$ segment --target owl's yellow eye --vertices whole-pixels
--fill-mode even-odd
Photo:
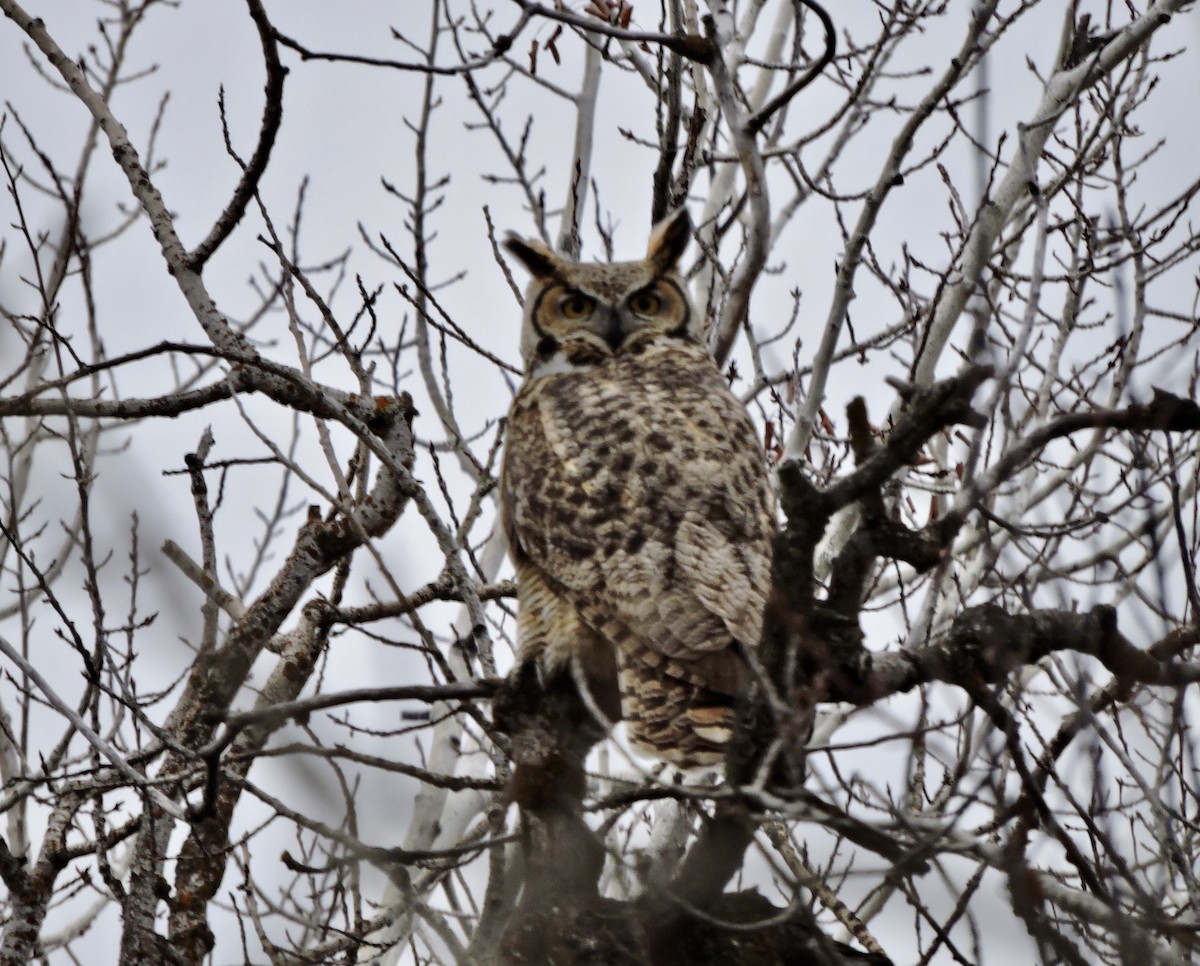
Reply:
[[[644,316],[652,316],[658,314],[662,307],[662,298],[654,292],[649,290],[643,290],[633,294],[628,301],[629,308],[636,314]]]
[[[581,319],[591,314],[595,305],[594,301],[578,292],[570,292],[559,304],[559,309],[563,316],[569,319]]]

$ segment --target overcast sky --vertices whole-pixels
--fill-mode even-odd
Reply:
[[[306,63],[285,51],[288,68],[282,131],[260,192],[278,228],[289,222],[302,184],[307,183],[300,244],[307,266],[351,252],[347,277],[333,303],[344,320],[356,309],[353,277],[389,288],[381,303],[381,325],[399,325],[407,309],[390,287],[401,278],[364,245],[360,231],[410,252],[403,206],[382,183],[411,190],[413,134],[404,121],[417,115],[423,78],[417,74],[344,64]],[[117,90],[112,107],[142,151],[165,96],[154,176],[186,244],[195,245],[223,207],[240,172],[224,150],[216,98],[223,86],[233,146],[246,158],[253,149],[260,117],[264,76],[257,36],[240,0],[184,0],[177,9],[154,9],[129,50],[129,68],[154,72]],[[262,448],[231,403],[175,420],[111,433],[99,483],[108,540],[120,547],[133,510],[138,511],[153,571],[147,579],[163,611],[146,675],[164,685],[179,674],[198,631],[199,594],[162,561],[157,548],[168,537],[195,553],[196,528],[186,476],[171,476],[211,423],[219,458],[262,456]],[[506,171],[459,78],[448,78],[432,126],[432,178],[448,176],[430,253],[434,281],[467,276],[438,295],[453,316],[485,348],[516,365],[519,309],[492,255],[482,211],[487,204],[498,231],[533,232],[520,190],[485,178]],[[96,297],[106,351],[113,356],[162,341],[203,342],[203,336],[163,266],[144,220],[96,255]],[[613,216],[618,257],[639,257],[648,231],[653,155],[620,133],[654,139],[653,104],[637,78],[606,69],[601,86],[593,172],[603,208]],[[1168,137],[1140,184],[1150,201],[1195,176],[1200,156],[1200,13],[1182,15],[1155,39],[1155,49],[1190,48],[1161,71],[1163,89],[1142,116],[1146,141]],[[789,227],[753,300],[754,319],[787,318],[792,288],[801,289],[801,361],[811,356],[828,303],[842,239],[829,205],[813,204]],[[266,8],[279,30],[314,48],[410,60],[412,51],[391,39],[391,26],[425,39],[425,2],[268,0]],[[88,124],[86,112],[69,93],[51,89],[28,64],[25,37],[9,21],[0,21],[0,100],[28,126],[42,149],[70,173]],[[1047,72],[1057,49],[1062,3],[1046,3],[1006,35],[991,60],[990,140],[1029,118],[1042,92],[1025,59]],[[899,260],[902,244],[932,266],[944,264],[947,248],[940,233],[951,227],[946,190],[932,168],[888,200],[874,244],[881,264]],[[528,149],[552,209],[561,205],[569,186],[574,116],[562,100],[526,84],[503,112],[514,138],[527,112],[535,116]],[[249,281],[271,258],[256,238],[262,224],[253,211],[204,274],[222,312],[243,319],[258,303]],[[458,413],[466,432],[483,431],[508,405],[510,385],[490,364],[468,352],[451,349]],[[413,656],[348,639],[329,670],[329,688],[413,680]],[[255,510],[274,497],[271,481],[242,488],[236,476],[218,523],[218,536],[235,569],[245,567],[250,551],[237,538],[255,528]],[[95,22],[108,8],[84,0],[28,1],[70,55],[96,43]],[[132,201],[116,165],[100,163],[92,171],[83,229],[95,238],[120,225]],[[436,576],[440,563],[420,523],[407,519],[379,545],[414,587]],[[403,824],[414,787],[395,779],[363,803],[364,838],[382,845]],[[842,191],[869,188],[896,127],[882,123],[863,138],[839,170]],[[868,370],[830,383],[827,409],[837,413],[859,392],[882,414],[894,398],[881,377],[904,374],[900,361],[890,371]],[[898,66],[921,67],[958,46],[968,4],[961,0],[945,21],[905,52]],[[0,301],[23,312],[37,309],[21,279],[31,267],[15,233],[5,230],[9,245],[0,269]],[[574,91],[582,69],[581,46],[567,34],[560,43],[561,65],[543,52],[538,72],[552,83]],[[866,282],[851,312],[860,338],[895,321],[893,307]],[[338,810],[327,776],[270,761],[261,770],[300,777],[307,808]],[[818,84],[794,102],[789,119],[800,133],[834,101],[834,91]],[[899,963],[912,922],[898,909],[871,926]],[[254,331],[278,359],[296,362],[284,316],[277,313]],[[870,0],[846,0],[831,6],[840,27],[852,30],[879,15]],[[30,223],[52,233],[59,226],[54,204],[27,189],[21,199]],[[245,404],[263,428],[288,438],[291,419],[253,399]],[[973,191],[974,158],[952,151],[945,160],[962,192]],[[2,135],[13,156],[33,169],[36,165],[11,115]],[[1186,392],[1186,359],[1163,360],[1159,384]],[[170,390],[171,373],[145,366],[140,393]],[[356,708],[368,727],[394,726],[396,708]],[[1022,938],[995,895],[997,942]],[[327,363],[319,377],[347,390],[355,385],[346,368]],[[1189,271],[1179,272],[1177,305],[1187,312],[1196,291]],[[600,254],[590,208],[584,230],[584,257]],[[928,77],[895,84],[897,96],[920,97]],[[50,497],[64,482],[49,465],[38,483]],[[61,643],[47,638],[41,659],[53,667]],[[0,330],[0,361],[16,347],[10,332]],[[79,291],[69,291],[61,311],[79,313]],[[297,488],[291,499],[298,510],[316,499]],[[498,2],[498,31],[516,12]],[[96,934],[106,944],[116,924],[110,918]],[[452,64],[456,53],[444,42],[439,61]],[[416,428],[436,435],[430,413]],[[776,352],[770,362],[782,370],[789,356]],[[485,85],[500,76],[496,69],[479,75]],[[16,218],[6,196],[3,224]]]

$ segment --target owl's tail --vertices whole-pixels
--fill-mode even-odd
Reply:
[[[722,764],[734,727],[733,698],[698,683],[685,664],[652,651],[644,651],[621,661],[620,682],[622,712],[632,744],[637,750],[666,760],[682,770],[709,768]]]

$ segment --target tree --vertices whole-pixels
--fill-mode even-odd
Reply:
[[[365,13],[311,15],[298,5],[102,0],[90,25],[2,0],[6,102],[0,152],[8,193],[0,259],[1,598],[0,873],[6,888],[0,963],[104,961],[245,962],[996,962],[1188,962],[1197,948],[1196,764],[1187,722],[1196,709],[1198,351],[1195,132],[1181,99],[1196,22],[1183,0],[1128,5],[913,2],[827,8],[811,0],[540,3],[437,0],[372,24]],[[697,227],[690,276],[718,360],[756,418],[778,473],[781,513],[767,626],[725,773],[677,781],[602,734],[569,683],[512,673],[514,602],[493,502],[504,415],[514,385],[519,292],[496,241],[506,227],[600,259],[629,250],[649,222],[686,203]]]

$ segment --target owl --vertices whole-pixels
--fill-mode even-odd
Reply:
[[[653,228],[645,258],[634,262],[576,263],[535,242],[510,236],[505,246],[533,275],[525,300],[521,345],[525,376],[508,414],[501,484],[502,515],[518,580],[518,661],[536,661],[541,674],[570,671],[593,712],[612,720],[624,717],[633,746],[689,770],[721,761],[734,724],[734,703],[750,681],[746,653],[758,645],[770,579],[770,542],[776,517],[765,455],[748,412],[728,388],[703,340],[703,318],[693,309],[677,265],[692,230],[682,209]]]

